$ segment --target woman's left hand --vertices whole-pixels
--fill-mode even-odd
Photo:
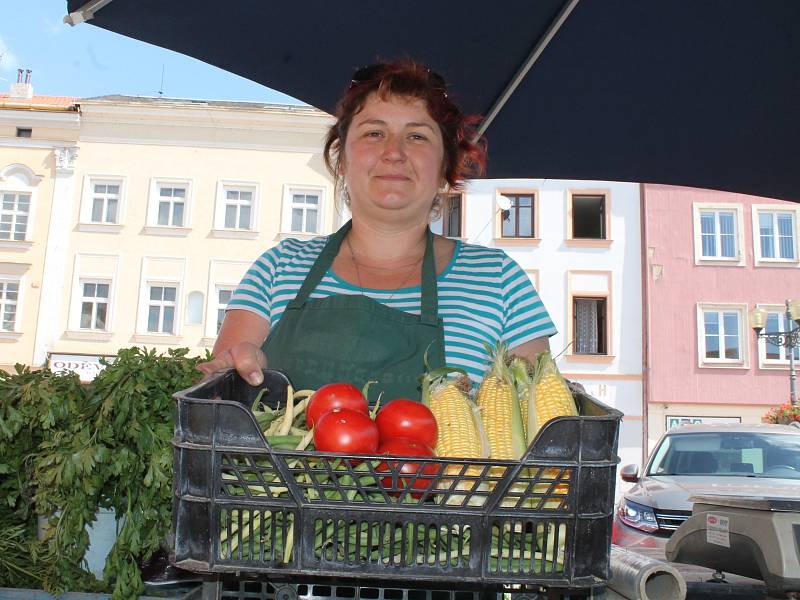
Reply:
[[[510,354],[525,358],[531,362],[534,362],[537,356],[542,352],[550,350],[549,341],[549,337],[543,337],[532,340],[514,348],[509,351]]]

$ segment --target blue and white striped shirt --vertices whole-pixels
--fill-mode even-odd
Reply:
[[[463,243],[456,239],[456,247],[449,265],[438,277],[438,310],[444,324],[446,365],[465,369],[474,384],[479,384],[488,365],[487,342],[491,347],[500,339],[512,348],[534,339],[555,334],[556,329],[529,278],[519,265],[502,250]],[[288,238],[264,252],[252,265],[231,297],[228,308],[249,310],[267,319],[273,328],[279,321],[287,305],[297,294],[310,269],[328,240],[325,236],[305,241]],[[415,314],[420,314],[420,285],[396,290],[363,289],[363,294],[391,308]],[[310,297],[317,298],[346,294],[361,295],[362,289],[342,280],[330,268]]]

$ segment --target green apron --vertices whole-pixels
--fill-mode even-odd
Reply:
[[[369,380],[377,381],[370,388],[370,399],[375,400],[379,392],[384,391],[382,403],[401,397],[420,400],[419,376],[424,372],[424,356],[427,350],[429,366],[433,368],[444,366],[444,332],[442,319],[438,317],[438,294],[432,232],[428,229],[426,246],[421,273],[421,315],[414,315],[391,308],[363,295],[340,295],[310,300],[311,294],[331,266],[352,224],[349,220],[343,227],[331,236],[309,272],[297,295],[290,303],[262,346],[269,368],[284,371],[296,389],[316,389],[327,383],[342,382],[353,384],[360,388]]]

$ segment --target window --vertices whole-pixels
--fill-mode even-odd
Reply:
[[[117,224],[120,195],[120,187],[119,183],[102,182],[92,182],[91,217],[91,222],[96,223]]]
[[[313,193],[293,192],[291,202],[291,231],[297,233],[319,233],[319,215],[320,199],[319,194]]]
[[[88,329],[105,331],[107,327],[108,306],[109,292],[109,284],[106,282],[101,282],[81,281],[81,296],[80,329]]]
[[[31,203],[31,194],[19,192],[2,192],[2,208],[0,211],[0,240],[6,240],[23,241],[26,239]]]
[[[124,214],[125,177],[94,175],[86,175],[83,180],[83,184],[78,227],[79,231],[109,233],[121,231]]]
[[[156,223],[159,226],[174,227],[184,227],[184,216],[187,194],[187,190],[186,186],[167,184],[157,184],[158,196],[158,201]]]
[[[515,194],[503,193],[510,202],[510,208],[501,211],[501,233],[502,237],[510,237],[514,238],[525,237],[534,237],[534,194]]]
[[[462,194],[446,194],[443,198],[441,214],[442,228],[442,235],[448,237],[462,237],[462,206],[463,198]]]
[[[143,233],[150,235],[174,237],[182,237],[189,234],[189,224],[191,220],[192,200],[192,181],[187,179],[167,178],[155,178],[150,181],[149,197],[147,209],[147,223]]]
[[[218,335],[227,309],[227,306],[232,296],[233,290],[232,288],[227,288],[217,287],[217,300],[216,323],[216,327],[215,331]]]
[[[17,127],[16,130],[16,137],[21,138],[31,138],[32,136],[32,128]]]
[[[281,223],[280,230],[283,237],[311,238],[322,233],[325,227],[326,187],[306,185],[283,184],[283,190],[281,212]],[[346,215],[350,213],[346,210],[338,216],[346,221]]]
[[[601,194],[571,194],[572,227],[572,239],[596,239],[603,240],[607,238],[606,223],[606,196]]]
[[[700,366],[739,366],[746,367],[746,339],[743,325],[745,321],[746,307],[737,305],[700,305],[698,309],[698,343]]]
[[[2,314],[2,331],[15,332],[18,298],[19,292],[19,282],[0,281],[0,311]]]
[[[796,227],[796,217],[794,212],[786,211],[779,211],[759,210],[757,214],[758,222],[758,250],[760,259],[770,259],[792,261],[797,260]]]
[[[700,211],[702,250],[702,257],[707,258],[735,258],[737,254],[736,212],[732,211],[723,211]]]
[[[739,320],[737,312],[719,311],[705,311],[704,316],[705,354],[706,359],[723,359],[736,360],[740,359]]]
[[[743,208],[740,204],[728,203],[693,203],[693,224],[695,264],[699,265],[706,264],[717,266],[742,266],[746,265],[745,252],[743,252],[744,236]]]
[[[761,339],[759,344],[760,358],[764,364],[787,365],[789,360],[789,348],[778,345],[766,339]],[[791,331],[793,327],[798,327],[793,321],[786,318],[785,309],[777,309],[767,311],[767,320],[764,329],[764,333],[774,333]],[[796,347],[793,349],[795,361],[800,361],[800,348]]]
[[[151,284],[149,287],[149,296],[147,326],[147,332],[174,334],[174,321],[176,306],[176,287],[167,285]]]
[[[252,189],[246,188],[235,188],[226,186],[224,189],[224,227],[227,229],[234,229],[249,230],[253,228],[252,223],[252,218],[254,194]]]
[[[607,302],[605,298],[573,297],[573,310],[574,354],[596,354],[603,355],[607,354]]]

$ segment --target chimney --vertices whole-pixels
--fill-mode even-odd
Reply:
[[[33,87],[31,81],[31,69],[18,69],[17,78],[17,82],[12,84],[11,83],[10,98],[21,99],[31,99],[33,96]]]

